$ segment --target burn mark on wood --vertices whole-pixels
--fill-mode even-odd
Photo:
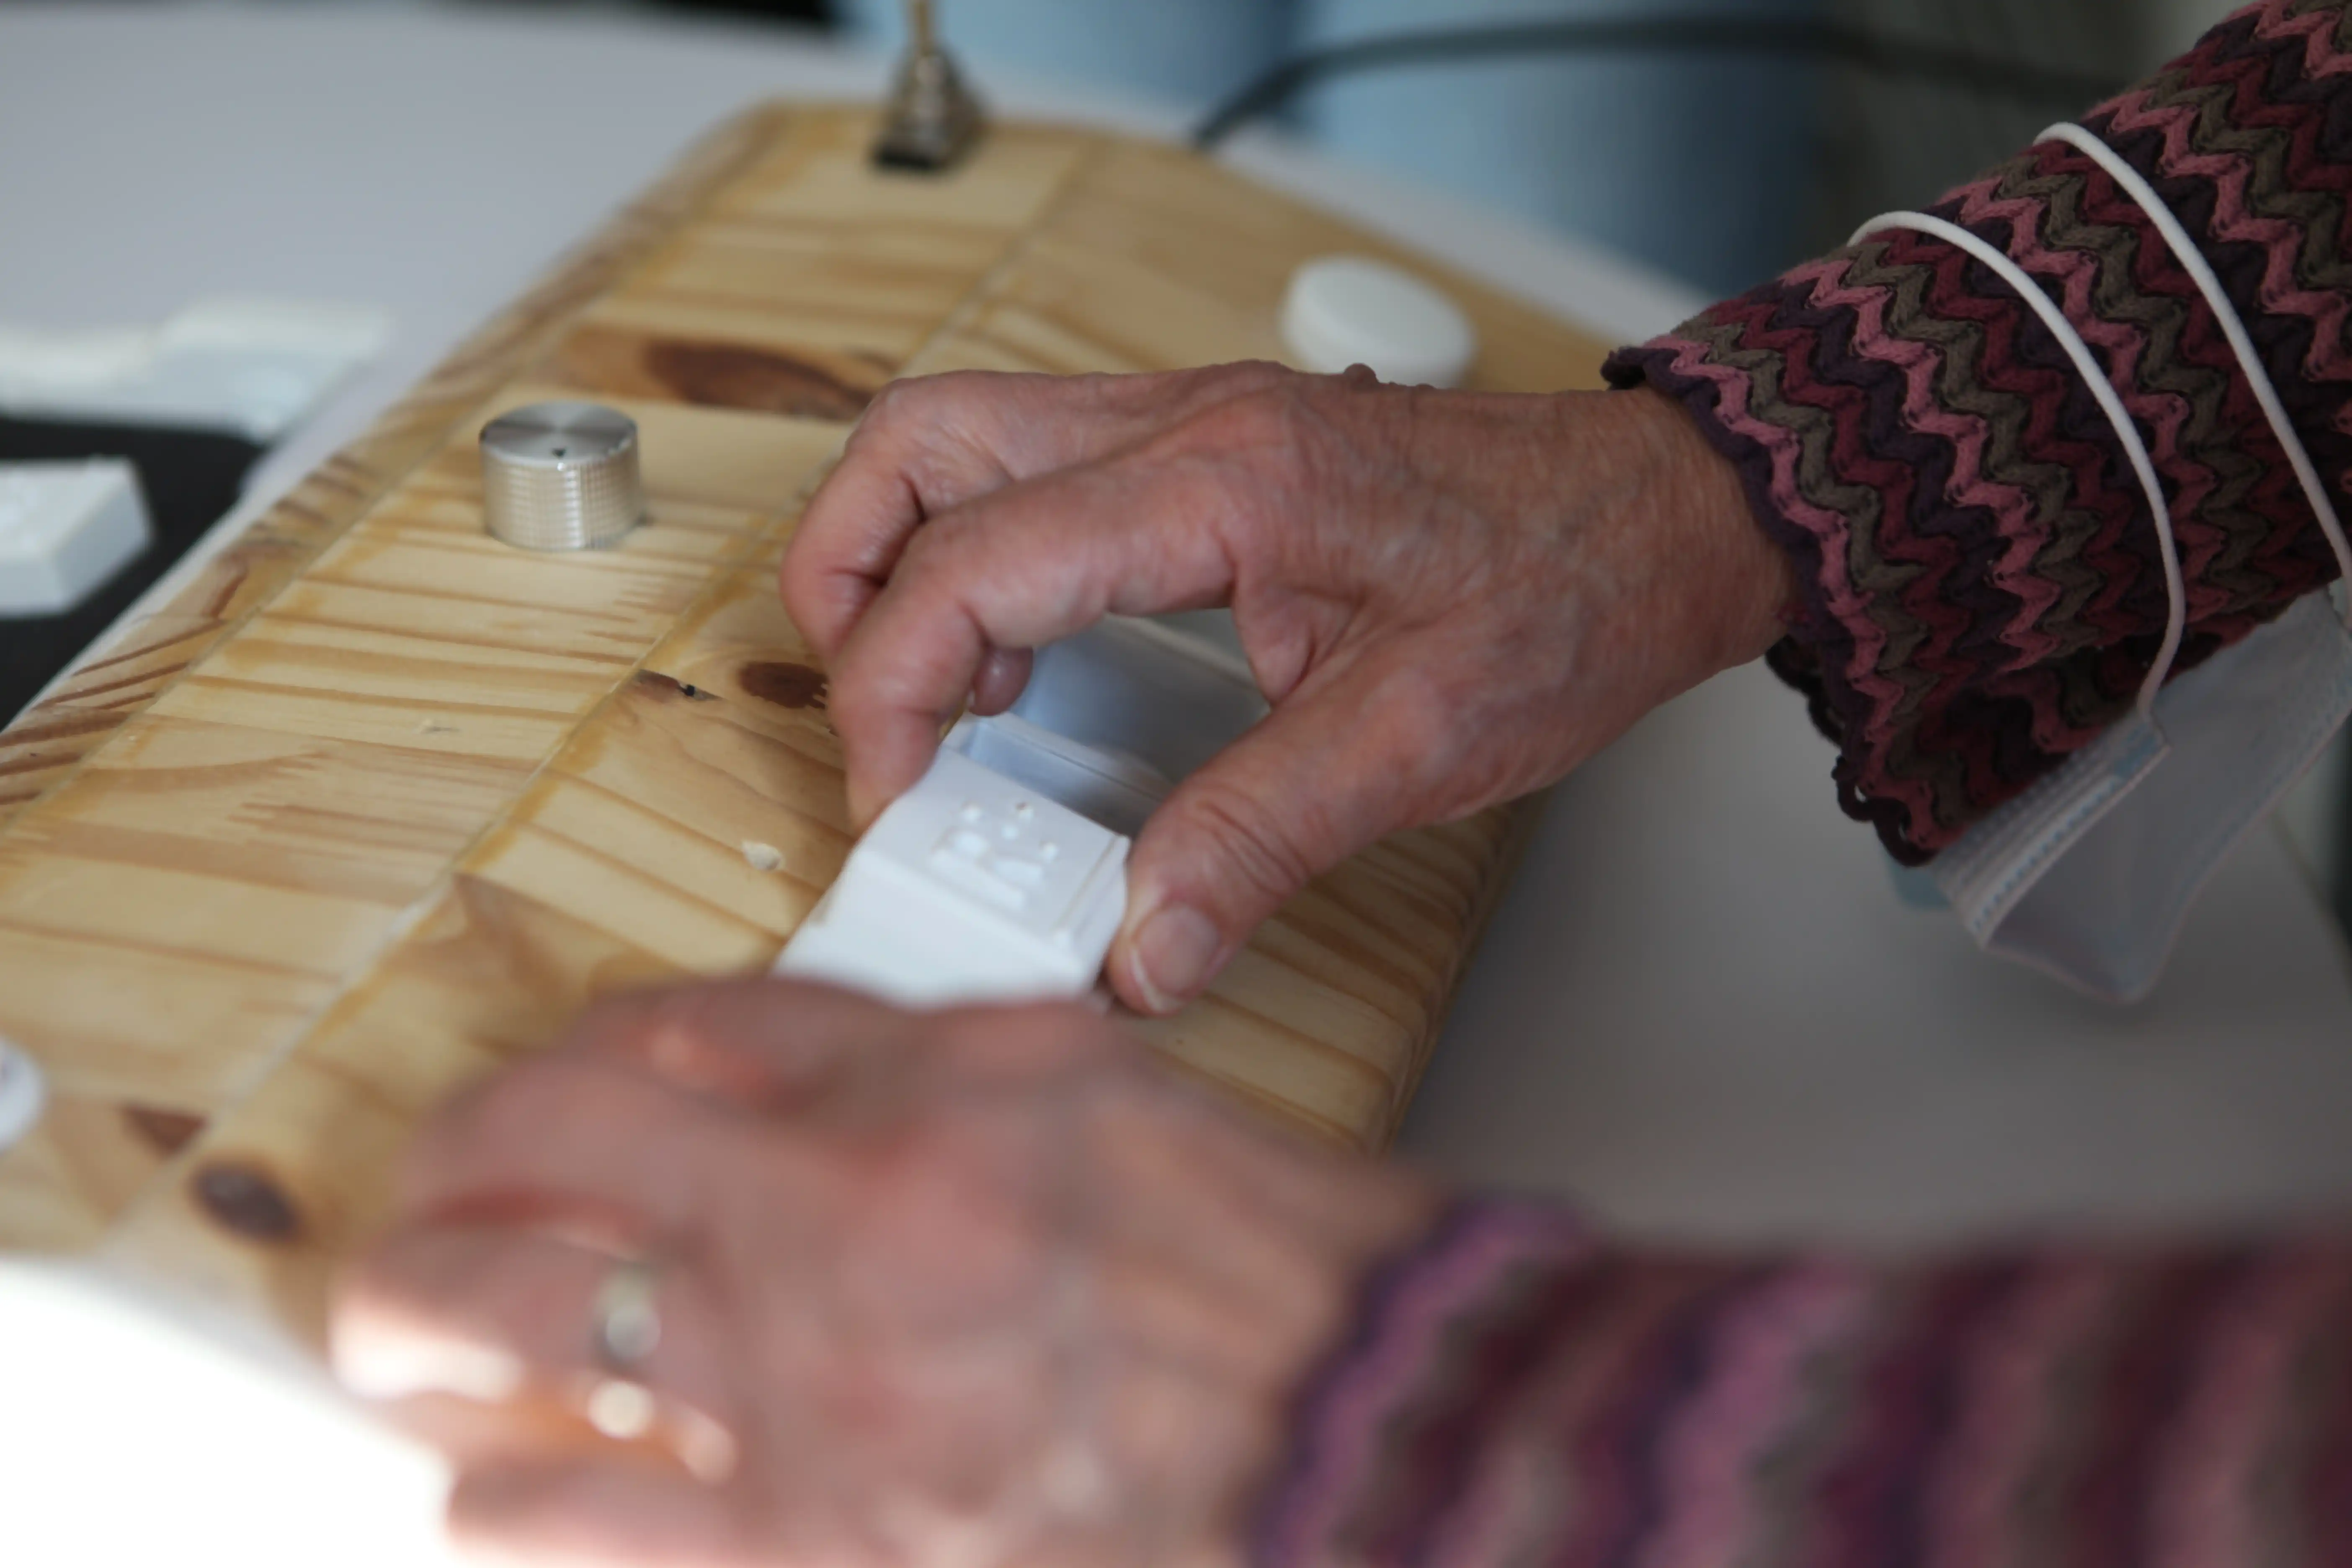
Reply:
[[[270,1244],[286,1244],[299,1237],[303,1227],[300,1213],[276,1177],[255,1163],[222,1160],[203,1166],[194,1173],[190,1183],[198,1204],[222,1226],[246,1239]]]
[[[750,696],[788,709],[825,710],[828,690],[826,679],[820,671],[803,665],[780,661],[752,661],[740,666],[738,676],[740,686]]]
[[[564,338],[540,374],[546,378],[608,396],[646,398],[807,418],[845,421],[856,419],[896,367],[863,353],[801,354],[753,344],[656,336],[625,328],[584,324]]]
[[[653,377],[689,404],[821,419],[851,420],[861,415],[874,393],[849,384],[824,368],[774,351],[740,345],[663,340],[650,342],[645,350],[645,368]]]
[[[179,1154],[205,1127],[205,1119],[188,1113],[134,1104],[122,1107],[122,1116],[134,1135],[166,1158]]]

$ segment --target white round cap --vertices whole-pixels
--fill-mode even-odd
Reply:
[[[31,1057],[0,1039],[0,1152],[5,1152],[31,1131],[45,1107],[46,1094],[42,1074]]]
[[[1304,369],[1331,374],[1362,363],[1387,383],[1452,387],[1463,381],[1477,354],[1476,332],[1467,316],[1448,296],[1402,268],[1367,258],[1339,255],[1308,261],[1293,274],[1283,307],[1282,331],[1289,350]]]

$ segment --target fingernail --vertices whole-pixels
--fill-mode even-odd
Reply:
[[[1193,908],[1173,903],[1159,909],[1147,919],[1136,936],[1130,970],[1150,1010],[1156,1014],[1173,1013],[1204,984],[1223,944],[1222,935],[1206,916]]]

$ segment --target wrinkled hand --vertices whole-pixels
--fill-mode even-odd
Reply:
[[[1109,959],[1111,983],[1132,1006],[1166,1013],[1202,988],[1262,920],[1307,880],[1392,830],[1459,817],[1554,782],[1658,703],[1770,645],[1791,592],[1788,565],[1749,518],[1736,475],[1679,410],[1654,393],[1504,396],[1387,387],[1363,373],[1319,378],[1255,363],[1153,376],[1062,378],[965,374],[895,384],[871,407],[808,510],[781,574],[786,607],[832,668],[833,717],[845,749],[853,811],[863,822],[922,775],[944,722],[969,699],[979,712],[1000,712],[1020,694],[1031,650],[1113,613],[1147,614],[1228,604],[1273,715],[1176,790],[1146,828],[1131,858],[1129,916]]]
[[[1417,1180],[1256,1129],[1152,1067],[1113,1025],[1078,1007],[973,1009],[918,1017],[820,987],[772,981],[710,985],[604,1005],[564,1045],[473,1091],[433,1120],[411,1152],[390,1233],[344,1279],[332,1328],[337,1365],[353,1387],[387,1400],[458,1461],[451,1519],[459,1542],[497,1562],[982,1568],[1236,1562],[1245,1513],[1279,1455],[1286,1405],[1303,1373],[1340,1330],[1359,1275],[1431,1222],[1434,1198]],[[592,1303],[619,1258],[657,1258],[659,1339],[633,1378],[654,1394],[659,1419],[632,1446],[596,1436],[575,1417],[609,1384],[590,1353]]]

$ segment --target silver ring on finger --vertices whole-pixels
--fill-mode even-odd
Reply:
[[[617,1376],[635,1376],[658,1348],[663,1334],[658,1298],[664,1269],[651,1258],[631,1258],[616,1260],[599,1286],[591,1307],[592,1352],[596,1366]]]
[[[734,1436],[710,1415],[656,1393],[650,1380],[651,1361],[662,1343],[665,1331],[658,1298],[671,1272],[658,1258],[625,1258],[614,1262],[599,1284],[590,1306],[590,1375],[580,1409],[589,1424],[604,1437],[624,1444],[651,1440],[673,1451],[698,1480],[711,1486],[722,1485],[736,1470],[739,1456]]]
[[[641,1374],[659,1345],[663,1330],[657,1300],[663,1274],[660,1265],[650,1258],[624,1258],[616,1261],[600,1284],[590,1308],[591,1358],[603,1373],[587,1394],[585,1415],[602,1435],[623,1443],[643,1439],[653,1430],[660,1413],[657,1400]]]

